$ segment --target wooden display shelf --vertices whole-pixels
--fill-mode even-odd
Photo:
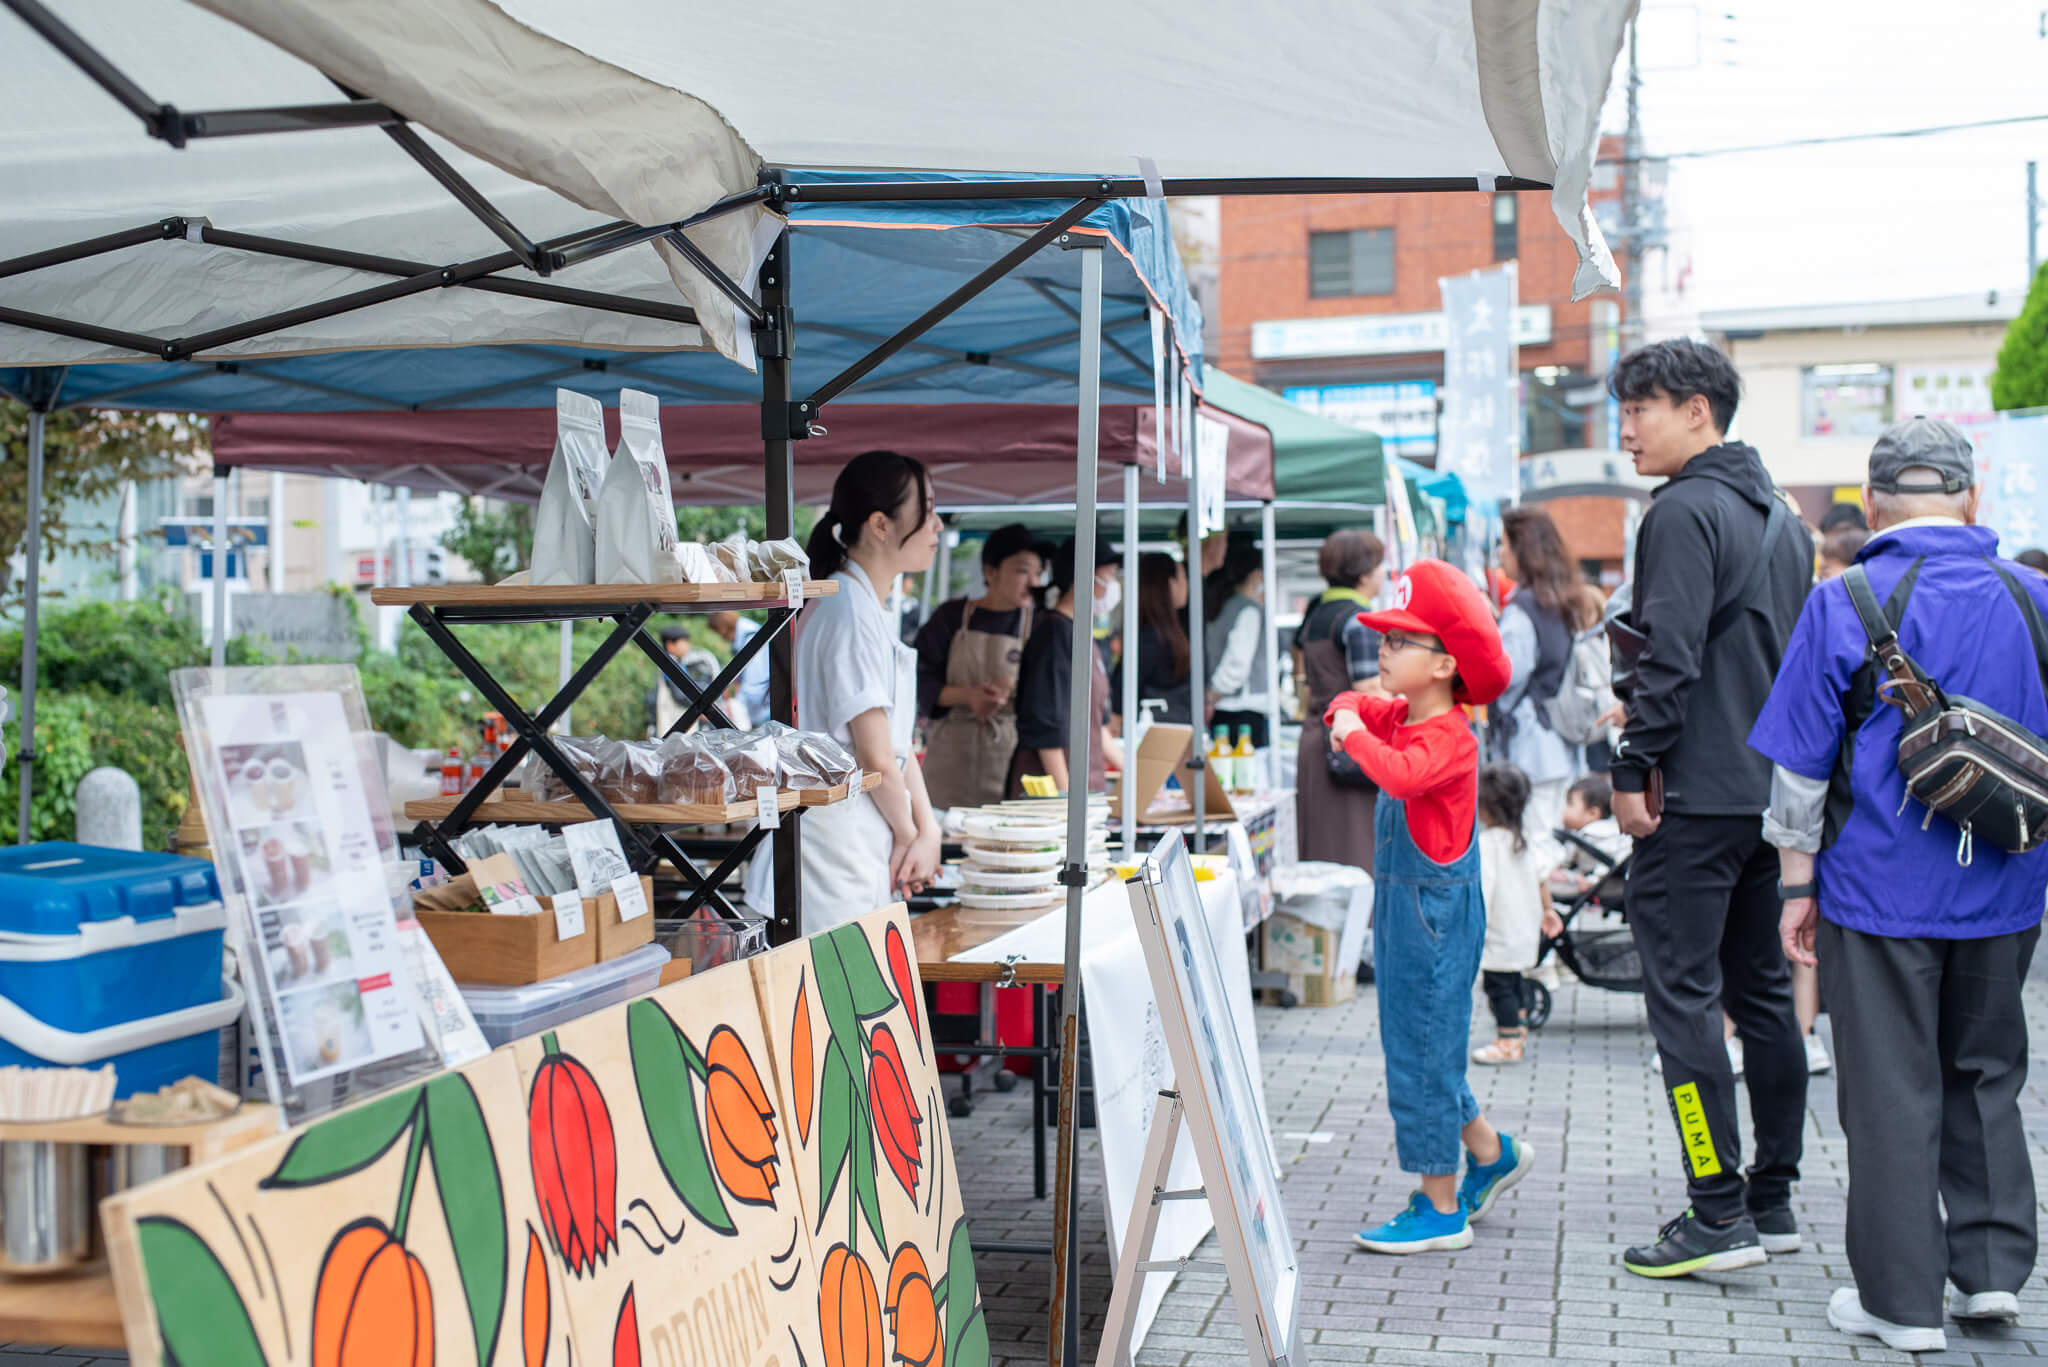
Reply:
[[[759,808],[756,799],[720,804],[612,804],[615,815],[628,823],[663,826],[717,825],[758,818]],[[483,801],[472,811],[469,824],[572,824],[593,820],[593,813],[580,802],[516,798]],[[778,789],[777,809],[783,812],[844,801],[850,796],[849,783],[821,789]],[[452,813],[460,798],[440,798],[409,801],[404,809],[408,820],[440,821]],[[862,774],[862,791],[870,791],[879,784],[880,774]]]
[[[195,1164],[245,1146],[280,1131],[276,1111],[270,1104],[249,1102],[222,1119],[179,1125],[138,1125],[117,1123],[103,1116],[39,1123],[0,1123],[0,1141],[32,1141],[109,1146],[143,1144],[189,1148]]]
[[[783,583],[759,581],[744,583],[601,584],[541,586],[513,585],[436,585],[376,588],[371,591],[372,603],[381,606],[558,608],[588,605],[655,604],[674,610],[778,607],[788,604]],[[804,580],[804,599],[834,595],[840,590],[836,580]]]

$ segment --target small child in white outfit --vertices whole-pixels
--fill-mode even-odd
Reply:
[[[1470,1054],[1475,1064],[1502,1065],[1522,1061],[1526,1044],[1527,993],[1523,973],[1535,966],[1542,932],[1552,917],[1551,898],[1540,857],[1523,828],[1532,785],[1521,770],[1509,765],[1491,765],[1479,774],[1477,807],[1480,826],[1481,883],[1486,913],[1486,933],[1481,964],[1483,989],[1496,1020],[1497,1039]]]

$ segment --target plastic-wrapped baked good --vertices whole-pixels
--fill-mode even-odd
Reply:
[[[713,556],[733,572],[736,581],[750,581],[754,576],[747,552],[748,542],[744,532],[736,532],[709,547]]]
[[[705,734],[705,742],[726,765],[732,774],[739,800],[750,800],[761,786],[780,787],[780,760],[773,736],[761,733],[718,730]]]
[[[666,804],[721,804],[735,800],[736,790],[731,770],[711,749],[700,734],[691,733],[667,737],[659,744],[660,766],[659,801]]]
[[[611,743],[602,737],[558,737],[555,741],[578,775],[587,783],[596,786],[600,772],[598,754],[600,747]],[[540,800],[547,801],[570,800],[575,796],[560,777],[535,754],[526,759],[526,778],[523,786]]]
[[[683,581],[694,584],[704,584],[718,582],[718,570],[723,567],[712,555],[709,549],[700,543],[686,542],[678,545],[677,552]]]
[[[594,787],[605,800],[613,804],[646,804],[658,801],[659,781],[659,759],[653,742],[604,740],[596,748],[597,776]]]
[[[785,728],[778,729],[774,736],[784,786],[799,789],[829,788],[848,781],[857,768],[854,756],[835,740],[823,734]]]
[[[768,581],[779,580],[783,571],[793,569],[807,573],[809,568],[808,555],[797,541],[791,537],[763,542],[750,545],[750,557],[759,565],[761,579]]]

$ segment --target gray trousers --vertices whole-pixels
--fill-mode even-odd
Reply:
[[[2037,1247],[2035,1188],[2018,1101],[2027,1074],[2027,1033],[2021,991],[2041,929],[1973,940],[1898,939],[1863,934],[1821,919],[1818,934],[1819,971],[1833,1026],[1840,1119],[1848,1143],[1849,1177],[1846,1247],[1864,1308],[1902,1326],[1941,1326],[1945,1278],[1967,1293],[2019,1291],[2033,1271]]]

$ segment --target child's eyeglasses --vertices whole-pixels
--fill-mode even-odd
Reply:
[[[1440,643],[1396,632],[1389,632],[1382,635],[1383,646],[1390,651],[1397,652],[1411,647],[1423,649],[1435,653],[1449,653]]]

